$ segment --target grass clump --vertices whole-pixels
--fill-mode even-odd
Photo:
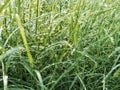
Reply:
[[[23,90],[108,90],[119,90],[120,86],[119,87],[120,81],[119,83],[120,69],[119,52],[120,48],[119,46],[120,42],[119,37],[120,39],[120,9],[120,4],[119,0],[58,0],[4,0],[0,2],[0,59],[1,63],[0,66],[0,90],[14,90],[18,89]]]

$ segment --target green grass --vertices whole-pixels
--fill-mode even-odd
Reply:
[[[120,4],[119,0],[2,0],[0,3],[0,65],[0,90],[62,90],[119,90],[120,88],[120,52]]]

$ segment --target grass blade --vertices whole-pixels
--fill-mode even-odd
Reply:
[[[0,7],[0,15],[1,13],[8,4],[9,4],[10,0],[6,0],[5,4],[1,6],[3,7]]]
[[[21,22],[20,18],[18,14],[16,14],[16,20],[18,24],[19,30],[20,28],[20,33],[22,37],[24,44],[24,45],[26,49],[29,60],[29,62],[32,68],[33,66],[33,59],[28,46],[27,40],[25,34],[24,29]]]

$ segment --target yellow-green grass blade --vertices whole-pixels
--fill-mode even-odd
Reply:
[[[25,34],[24,29],[21,22],[20,18],[18,14],[16,14],[16,19],[18,26],[20,30],[20,33],[22,37],[24,45],[26,49],[26,50],[29,60],[31,67],[33,67],[33,59],[31,54],[30,51],[27,41]]]

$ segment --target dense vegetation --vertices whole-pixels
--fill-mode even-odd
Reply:
[[[120,0],[0,0],[0,63],[0,90],[61,90],[120,90],[120,45]]]

